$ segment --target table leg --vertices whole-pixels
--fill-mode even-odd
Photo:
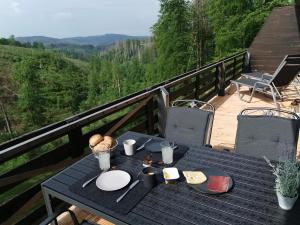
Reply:
[[[51,196],[52,195],[48,194],[47,190],[46,190],[42,188],[43,195],[46,208],[48,215],[48,216],[52,216],[54,212],[53,209],[51,202]],[[58,225],[55,219],[51,224],[52,225]]]

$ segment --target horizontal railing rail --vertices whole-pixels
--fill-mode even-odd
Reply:
[[[39,176],[48,173],[47,177],[69,165],[75,160],[83,156],[88,145],[88,140],[91,135],[95,133],[111,133],[116,136],[122,132],[130,130],[148,133],[150,134],[159,133],[159,109],[158,104],[161,87],[164,87],[169,93],[171,101],[176,99],[189,98],[197,99],[206,101],[216,95],[224,95],[225,91],[225,87],[229,84],[230,80],[238,77],[244,68],[246,51],[243,51],[218,61],[180,75],[143,90],[89,110],[21,136],[10,141],[0,144],[0,163],[14,162],[18,157],[25,156],[54,141],[64,139],[64,142],[41,154],[37,154],[29,158],[19,165],[14,167],[7,171],[0,174],[0,193],[2,193],[2,197],[12,189],[20,187],[21,191],[6,199],[0,204],[0,211],[5,213],[1,213],[0,218],[1,221],[6,221],[10,224],[21,224],[25,221],[41,218],[45,213],[45,208],[41,197],[39,185],[43,179],[26,186],[25,190],[22,185],[28,181],[34,176]],[[28,206],[35,207],[35,210],[26,210]]]

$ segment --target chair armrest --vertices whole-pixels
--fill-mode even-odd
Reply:
[[[271,84],[269,83],[267,82],[269,81],[263,82],[265,81],[257,81],[256,83],[255,81],[254,87],[255,89],[257,84],[258,84],[268,87],[272,88]]]
[[[72,210],[62,208],[62,209],[59,210],[52,215],[48,217],[43,221],[39,224],[42,225],[47,225],[53,221],[56,220],[57,217],[61,214],[65,212],[69,212],[69,213],[74,224],[75,225],[79,225],[79,223],[73,211],[70,211]]]
[[[267,81],[271,79],[272,79],[273,76],[267,73],[263,73],[265,74],[262,74],[261,80],[266,80]]]

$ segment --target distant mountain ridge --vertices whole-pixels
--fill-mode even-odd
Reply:
[[[133,40],[140,40],[149,38],[149,36],[134,36],[119,34],[107,34],[103,35],[100,35],[81,37],[57,38],[55,38],[43,36],[34,36],[20,37],[16,37],[16,40],[21,42],[22,43],[31,42],[29,43],[37,42],[41,42],[45,45],[56,44],[67,44],[84,45],[105,46],[110,45],[114,43],[119,41],[123,41],[128,39]]]

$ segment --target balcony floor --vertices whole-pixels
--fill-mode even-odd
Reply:
[[[251,102],[250,103],[240,100],[238,95],[234,86],[232,86],[226,90],[226,95],[223,97],[217,97],[211,100],[211,104],[215,106],[216,109],[213,127],[211,139],[211,143],[214,148],[219,149],[225,149],[233,150],[235,141],[237,125],[237,116],[244,108],[253,107],[275,107],[271,96],[267,96],[261,93],[255,93]],[[282,92],[284,99],[283,101],[277,101],[277,103],[281,109],[290,111],[290,105],[293,100],[300,97],[294,85],[290,85],[286,90]],[[250,96],[250,91],[246,88],[242,88],[241,93],[245,94],[243,98],[245,100],[249,100]],[[300,152],[300,141],[298,141],[298,156]],[[300,84],[297,84],[297,87],[300,88]]]
[[[237,123],[237,116],[243,108],[252,107],[274,107],[273,103],[272,98],[260,93],[255,93],[251,103],[248,103],[240,100],[236,91],[234,87],[232,86],[226,90],[226,95],[223,97],[216,97],[209,102],[214,105],[216,109],[212,134],[211,139],[211,143],[215,149],[225,149],[233,150],[234,146],[236,133]],[[97,224],[106,225],[112,225],[112,223],[72,206],[71,208],[76,214],[80,220],[80,221],[84,219]],[[289,86],[283,93],[285,100],[283,101],[278,101],[278,103],[282,109],[290,110],[290,104],[293,99],[300,98],[297,92],[293,86]],[[64,214],[59,219],[59,224],[66,225],[70,225],[72,224],[69,217]],[[244,99],[248,100],[250,95],[248,89],[240,89],[243,91],[240,93],[245,93]],[[298,156],[300,153],[300,144],[298,141]],[[296,84],[300,88],[300,84]]]

